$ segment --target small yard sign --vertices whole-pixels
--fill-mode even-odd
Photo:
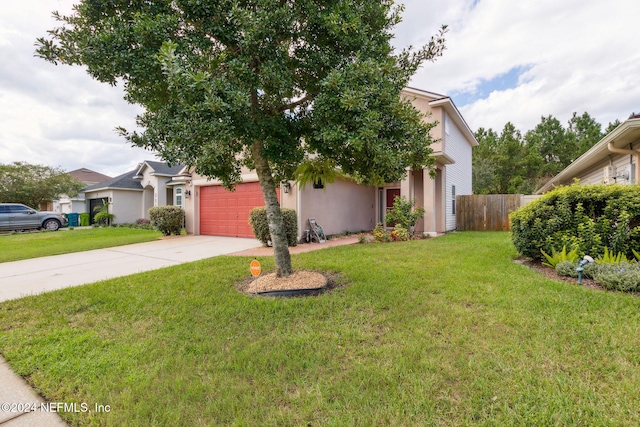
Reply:
[[[255,277],[259,276],[261,272],[261,267],[259,261],[256,259],[254,259],[250,264],[250,268],[251,274]]]

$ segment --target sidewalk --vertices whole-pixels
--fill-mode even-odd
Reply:
[[[12,372],[7,362],[0,356],[0,383],[3,385],[0,388],[0,427],[29,427],[33,426],[52,427],[62,427],[67,425],[59,416],[56,412],[51,412],[46,410],[45,401],[33,391],[27,383],[20,377]]]
[[[273,256],[273,248],[260,247],[258,240],[207,236],[181,236],[162,240],[71,254],[61,255],[0,264],[0,302],[24,296],[136,273],[222,255],[247,256]],[[0,357],[0,427],[58,427],[67,425],[56,412],[43,410],[45,402],[21,377],[13,373],[5,359]],[[313,251],[330,247],[358,243],[357,235],[330,240],[322,244],[312,243],[288,248],[291,254]],[[37,410],[29,412],[22,412],[26,404]]]

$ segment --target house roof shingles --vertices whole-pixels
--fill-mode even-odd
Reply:
[[[80,181],[88,184],[97,183],[107,180],[111,178],[110,176],[99,173],[86,168],[80,168],[82,169],[77,169],[73,171],[68,172],[67,174],[75,178]]]
[[[145,164],[149,166],[153,170],[156,175],[161,175],[172,176],[178,174],[182,169],[185,165],[177,165],[171,166],[167,163],[152,161],[145,161],[138,170],[138,172],[142,171]]]
[[[133,190],[138,190],[142,191],[143,188],[139,180],[135,180],[134,177],[137,173],[137,169],[99,183],[88,186],[83,189],[84,192],[87,192],[111,188]]]
[[[165,176],[171,177],[179,173],[184,167],[184,165],[179,165],[171,166],[166,163],[153,161],[145,161],[136,169],[125,173],[116,177],[108,179],[86,187],[82,191],[87,192],[109,189],[138,190],[142,192],[143,188],[139,179],[134,179],[134,177],[139,176],[145,167],[150,167],[153,171],[154,175]]]

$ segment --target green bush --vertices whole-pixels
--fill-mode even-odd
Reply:
[[[628,263],[629,261],[625,254],[621,253],[616,254],[605,247],[604,250],[604,254],[597,257],[594,261],[598,264],[615,264]],[[636,253],[638,252],[633,251]]]
[[[405,241],[409,240],[410,236],[409,235],[409,231],[405,228],[398,224],[397,223],[393,230],[391,233],[391,237],[393,240],[400,241]]]
[[[271,239],[268,223],[266,209],[265,207],[257,207],[252,209],[249,216],[249,223],[251,226],[255,237],[266,246],[269,246]],[[294,209],[281,208],[288,246],[296,246],[298,230],[297,225],[297,215]]]
[[[377,223],[376,226],[372,232],[375,241],[378,242],[389,242],[391,241],[391,237],[390,233],[382,223]]]
[[[566,260],[558,262],[555,268],[556,272],[561,276],[570,277],[578,277],[577,267],[579,263]]]
[[[547,261],[542,263],[542,265],[552,268],[556,268],[557,264],[564,261],[576,262],[579,258],[577,248],[567,253],[566,251],[566,247],[565,245],[559,253],[555,249],[552,251],[552,255],[547,254],[544,250],[540,250],[542,254]]]
[[[151,224],[166,236],[173,234],[180,235],[183,226],[185,215],[184,210],[177,206],[157,206],[149,209],[149,215]]]
[[[588,254],[595,257],[604,252],[604,247],[615,253],[622,253],[629,257],[633,256],[632,250],[640,251],[640,187],[636,185],[574,185],[562,187],[548,193],[511,214],[511,226],[513,243],[520,254],[534,258],[540,258],[542,250],[551,254],[555,248],[567,247],[577,249],[580,256]]]
[[[416,200],[409,200],[403,196],[401,197],[396,197],[394,201],[392,210],[388,211],[386,217],[386,222],[388,226],[395,225],[399,225],[403,228],[408,231],[409,235],[413,237],[413,228],[419,219],[424,216],[425,210],[422,206],[415,208]]]
[[[594,275],[594,279],[603,287],[610,290],[614,290],[626,292],[636,292],[640,291],[640,266],[636,263],[623,263],[619,264],[610,264],[600,265],[597,271]]]

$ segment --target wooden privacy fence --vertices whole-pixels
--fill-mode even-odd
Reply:
[[[465,195],[456,197],[456,227],[458,231],[510,231],[509,214],[525,204],[530,200],[525,200],[525,196],[520,194],[499,194],[497,195]]]

